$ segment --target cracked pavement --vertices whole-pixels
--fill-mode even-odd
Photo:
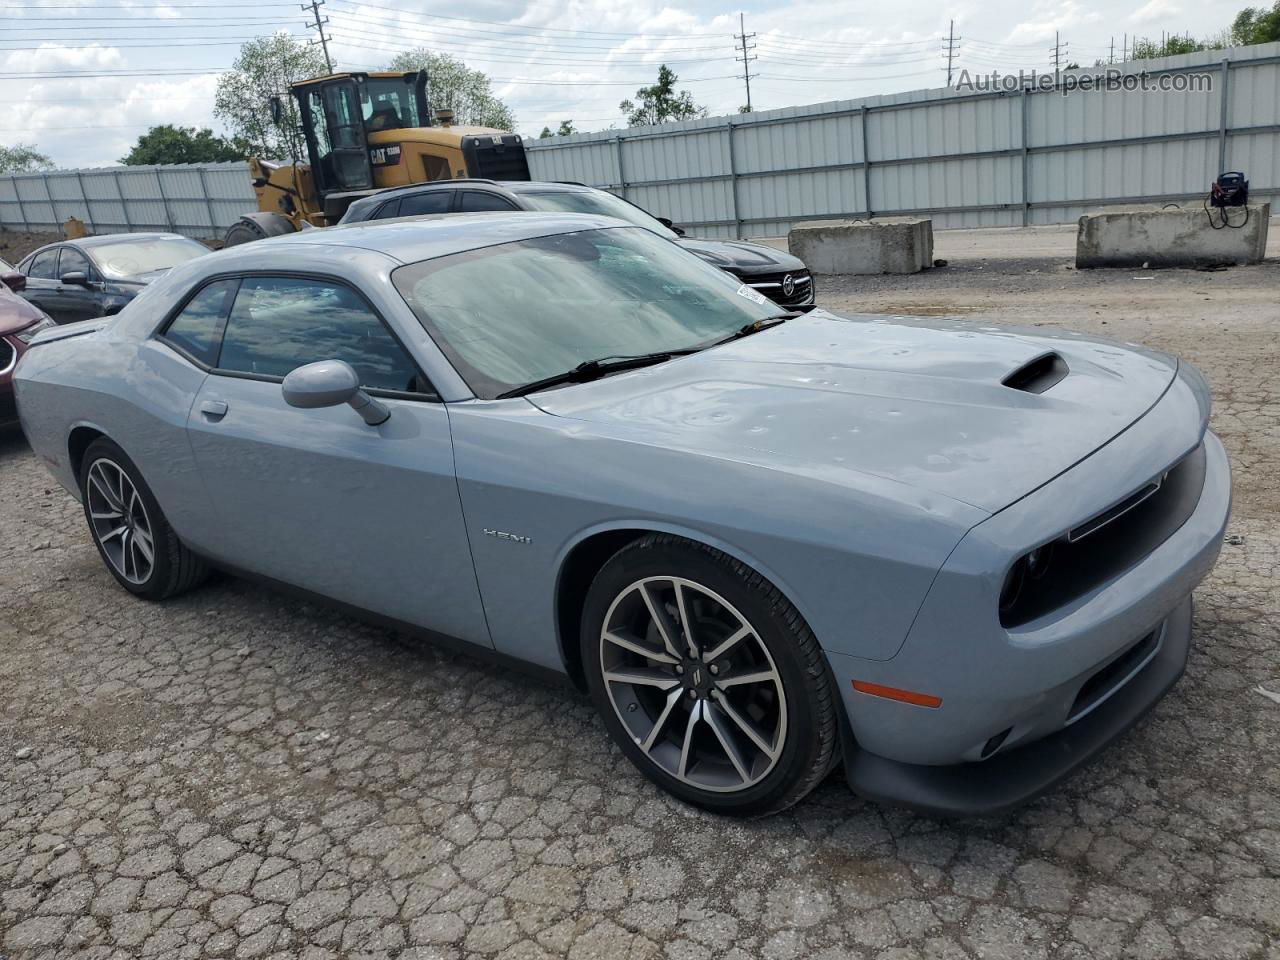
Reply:
[[[1254,688],[1280,679],[1280,530],[1276,264],[1208,276],[1171,270],[1139,291],[1123,270],[1073,278],[1051,263],[1034,278],[1012,261],[913,278],[845,278],[823,284],[823,301],[844,308],[897,310],[908,296],[916,306],[1096,330],[1175,350],[1202,367],[1218,394],[1216,421],[1236,468],[1237,509],[1219,565],[1197,594],[1194,646],[1187,675],[1150,717],[1079,776],[1008,817],[946,823],[852,797],[838,773],[792,811],[762,821],[728,821],[678,804],[641,777],[612,745],[585,698],[508,670],[432,648],[226,576],[162,606],[135,600],[114,585],[90,543],[79,508],[47,475],[19,437],[0,442],[0,958],[175,958],[648,958],[746,960],[750,958],[1258,958],[1280,960],[1280,706]],[[1211,284],[1213,303],[1188,295]]]

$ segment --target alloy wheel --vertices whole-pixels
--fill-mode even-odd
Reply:
[[[86,489],[88,510],[92,532],[108,561],[116,571],[130,583],[141,585],[150,578],[154,567],[154,538],[152,525],[142,498],[125,470],[110,459],[97,459],[89,468]]]
[[[623,589],[610,604],[600,635],[600,659],[605,689],[621,722],[644,755],[662,771],[697,789],[725,793],[745,790],[761,782],[776,765],[785,744],[787,729],[786,699],[781,676],[768,649],[748,619],[719,594],[691,580],[675,576],[644,578]]]

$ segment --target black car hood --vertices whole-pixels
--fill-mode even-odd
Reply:
[[[764,245],[740,241],[710,240],[685,237],[677,241],[682,247],[718,267],[742,276],[802,271],[806,267],[801,260],[789,254]]]

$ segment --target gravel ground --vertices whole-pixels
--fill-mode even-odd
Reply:
[[[916,277],[826,279],[820,293],[830,306],[1076,326],[1175,350],[1202,367],[1219,393],[1215,424],[1233,457],[1239,498],[1229,544],[1197,598],[1196,639],[1187,676],[1146,722],[1065,786],[1013,816],[949,824],[854,799],[837,775],[789,814],[751,823],[718,819],[671,802],[627,765],[582,697],[493,666],[433,650],[243,582],[224,578],[164,606],[135,601],[114,585],[90,545],[77,505],[50,481],[20,438],[0,443],[0,957],[532,958],[909,958],[1280,957],[1280,706],[1254,689],[1280,676],[1280,528],[1277,523],[1279,264],[1217,273],[1075,273],[1053,257],[1021,261],[970,260]]]

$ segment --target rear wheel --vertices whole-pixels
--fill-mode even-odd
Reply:
[[[589,590],[583,622],[582,652],[592,696],[615,740],[645,775],[681,799],[713,811],[734,815],[760,815],[787,808],[813,789],[831,769],[836,757],[836,704],[822,653],[803,619],[775,587],[746,566],[713,549],[673,536],[652,534],[623,549],[605,565]]]
[[[161,600],[189,589],[207,577],[207,565],[182,544],[168,523],[153,495],[134,464],[116,443],[100,437],[88,446],[82,462],[80,481],[85,515],[93,540],[110,572],[127,591],[147,599]]]

